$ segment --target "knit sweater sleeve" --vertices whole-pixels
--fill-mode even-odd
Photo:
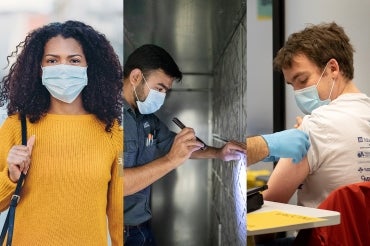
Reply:
[[[123,145],[123,129],[117,126],[112,129],[112,133],[113,147],[116,151],[117,155],[111,169],[111,180],[109,184],[107,212],[109,229],[110,235],[112,242],[113,246],[123,246],[123,165],[122,161]]]
[[[16,184],[10,180],[8,173],[9,169],[8,170],[7,159],[8,153],[12,146],[20,144],[21,140],[21,130],[20,123],[16,115],[15,116],[8,117],[0,128],[0,211],[4,211],[9,207],[10,199],[15,190]]]

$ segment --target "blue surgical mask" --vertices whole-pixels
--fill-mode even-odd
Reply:
[[[313,85],[299,90],[295,90],[294,92],[297,105],[304,114],[311,114],[312,111],[317,108],[321,106],[329,104],[331,100],[330,98],[335,82],[333,79],[333,83],[330,92],[329,97],[325,100],[321,100],[318,93],[317,87],[326,69],[326,65],[316,85]]]
[[[87,67],[59,64],[61,65],[57,65],[42,67],[42,83],[47,89],[53,97],[62,101],[66,103],[72,103],[78,96],[86,85],[88,80],[87,75]]]
[[[149,93],[147,97],[143,102],[139,100],[138,96],[137,95],[136,90],[134,87],[134,92],[137,99],[137,101],[136,102],[140,113],[143,114],[150,114],[155,112],[160,109],[160,108],[163,104],[166,96],[166,94],[150,88],[148,85],[146,80],[144,76],[143,75],[144,82],[145,80],[146,85],[149,89]]]

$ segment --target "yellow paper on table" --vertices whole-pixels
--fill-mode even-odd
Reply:
[[[321,218],[311,217],[288,213],[277,210],[272,211],[256,213],[247,214],[247,230],[250,231],[260,230],[279,227],[293,225],[309,223],[321,221],[326,220]]]

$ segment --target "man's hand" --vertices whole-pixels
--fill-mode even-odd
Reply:
[[[224,161],[239,160],[246,154],[246,147],[245,143],[242,143],[234,141],[229,141],[231,142],[228,142],[220,149],[219,156],[218,158]]]
[[[176,136],[174,140],[174,142],[171,148],[169,153],[166,155],[170,162],[177,166],[184,162],[186,160],[190,158],[191,154],[195,151],[199,150],[200,148],[204,147],[204,144],[196,140],[195,132],[192,128],[188,128],[186,127],[181,130]]]
[[[195,134],[193,129],[189,128],[184,128],[175,136],[174,141],[170,150],[167,154],[159,158],[153,160],[149,162],[144,165],[134,166],[136,167],[125,168],[124,173],[124,196],[126,196],[134,194],[154,183],[165,175],[179,166],[185,162],[191,155],[194,151],[198,150],[205,145],[196,140]]]
[[[300,130],[296,129],[290,129],[285,131],[277,132],[273,134],[261,135],[267,143],[269,150],[269,156],[264,160],[267,161],[277,160],[280,158],[292,158],[294,163],[299,163],[306,154],[310,146],[308,135],[304,132]]]

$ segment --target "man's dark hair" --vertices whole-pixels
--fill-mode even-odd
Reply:
[[[130,74],[132,70],[137,68],[141,70],[145,76],[146,75],[149,74],[151,70],[162,69],[165,74],[173,78],[178,81],[181,81],[182,77],[182,73],[172,57],[167,51],[160,47],[152,44],[147,44],[138,48],[132,53],[129,56],[124,66],[124,79],[126,79]]]

